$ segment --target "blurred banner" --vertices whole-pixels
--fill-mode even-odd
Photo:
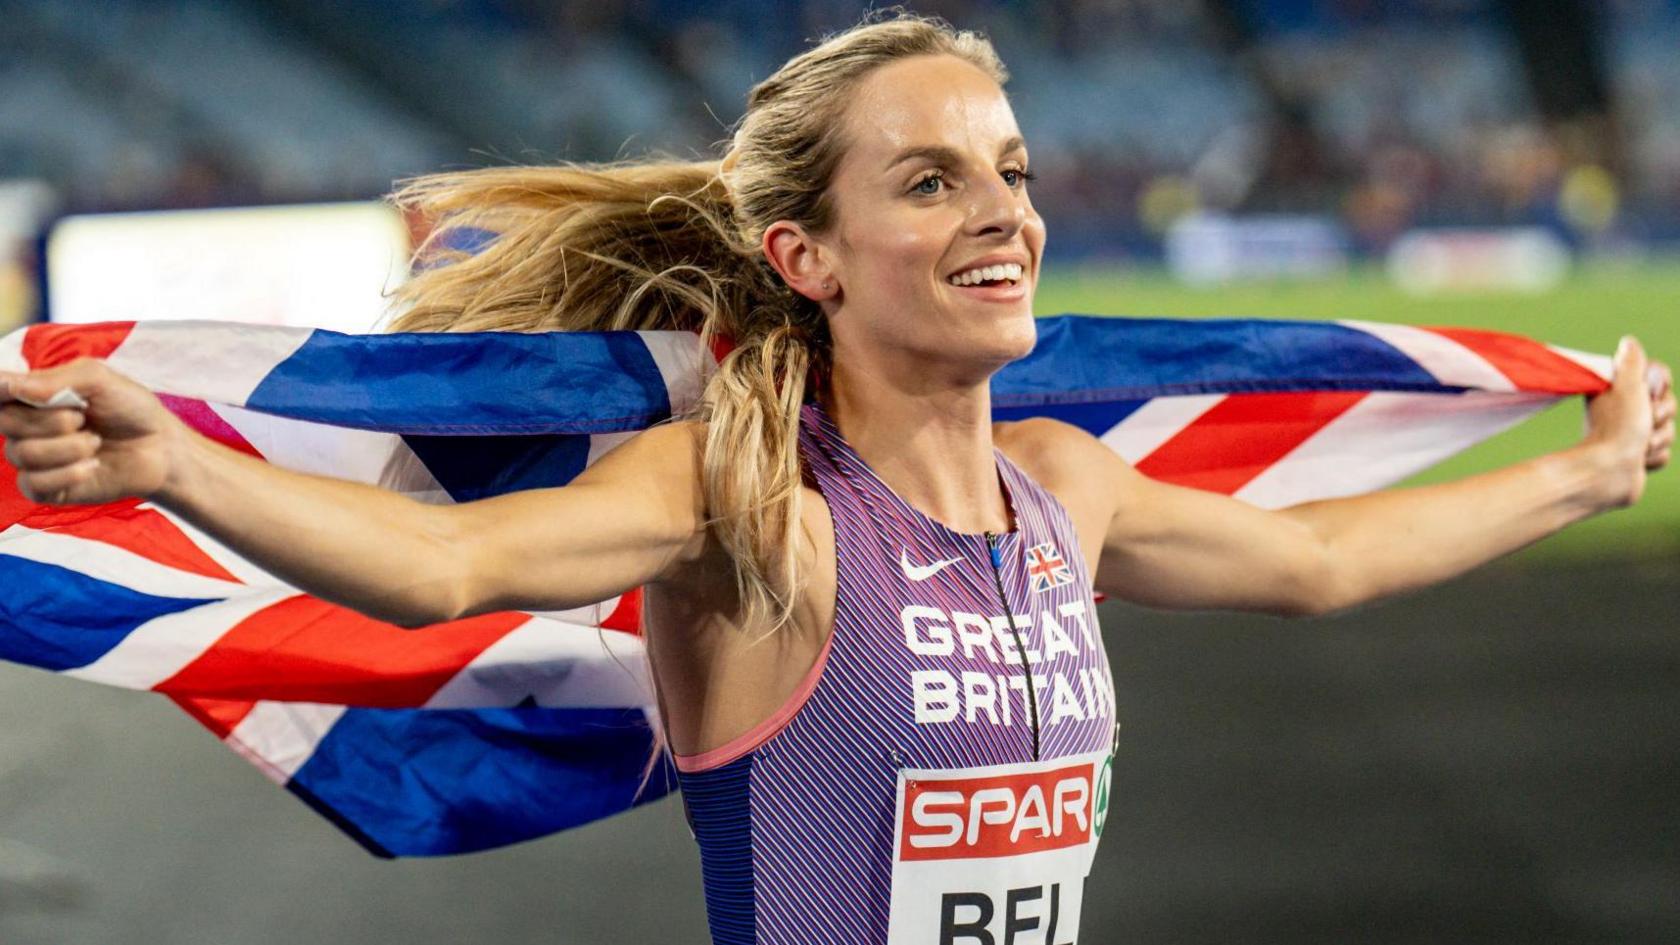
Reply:
[[[1570,271],[1571,258],[1568,246],[1550,230],[1542,227],[1419,229],[1408,232],[1395,242],[1388,255],[1387,269],[1398,286],[1415,296],[1454,292],[1515,291],[1539,294],[1556,288]]]
[[[1302,279],[1335,277],[1349,267],[1347,234],[1336,220],[1324,216],[1271,214],[1243,217],[1210,213],[1193,213],[1174,223],[1166,235],[1166,258],[1170,271],[1182,281],[1196,285],[1210,285],[1242,280],[1288,278]]]
[[[66,217],[52,229],[46,244],[49,320],[67,323],[199,319],[329,329],[349,333],[369,332],[386,309],[385,293],[405,278],[411,238],[400,214],[387,204],[374,201],[337,204],[106,214]]]

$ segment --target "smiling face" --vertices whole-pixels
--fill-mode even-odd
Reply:
[[[828,191],[836,212],[829,231],[811,236],[822,248],[836,293],[824,301],[838,358],[848,350],[870,349],[914,358],[917,363],[943,362],[989,372],[1030,352],[1036,338],[1031,308],[1046,231],[1027,194],[1027,151],[1002,88],[982,70],[952,55],[910,57],[878,68],[859,82],[841,124],[844,153]]]

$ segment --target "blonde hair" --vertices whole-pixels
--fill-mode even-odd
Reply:
[[[799,413],[814,371],[825,372],[830,356],[828,329],[817,303],[793,292],[764,258],[759,241],[771,223],[786,220],[820,235],[836,218],[829,187],[846,145],[841,128],[850,92],[872,69],[907,57],[940,54],[960,57],[1004,84],[1008,74],[986,37],[892,7],[807,49],[752,88],[723,159],[694,162],[660,159],[537,167],[498,167],[430,175],[406,181],[391,197],[400,208],[423,216],[434,228],[417,253],[418,272],[395,293],[405,308],[389,325],[395,331],[694,330],[704,346],[723,335],[735,344],[707,381],[694,415],[708,422],[701,470],[709,524],[734,562],[741,624],[770,633],[790,621],[799,582],[796,536],[802,483],[797,452]],[[491,242],[476,254],[447,247],[450,231],[487,231]]]

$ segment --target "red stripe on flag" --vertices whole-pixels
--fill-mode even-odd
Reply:
[[[225,739],[253,709],[257,703],[250,700],[243,700],[169,696],[178,706],[211,731],[218,739]]]
[[[640,588],[635,588],[622,595],[614,609],[601,624],[601,628],[641,635],[640,622],[642,592]]]
[[[1140,472],[1158,480],[1231,495],[1366,396],[1365,392],[1329,392],[1249,393],[1228,396],[1135,465]]]
[[[265,458],[233,427],[203,401],[159,393],[158,398],[169,410],[199,433],[237,451],[259,458]]]
[[[23,336],[22,354],[27,364],[34,370],[61,365],[81,357],[106,358],[127,338],[136,323],[130,322],[110,322],[82,325],[42,324],[30,326]]]
[[[1464,346],[1488,362],[1520,390],[1565,394],[1596,393],[1607,388],[1607,382],[1586,367],[1553,351],[1545,345],[1527,338],[1493,331],[1448,327],[1429,327],[1428,330]]]
[[[414,707],[422,704],[482,651],[531,617],[521,612],[498,612],[409,631],[312,597],[297,595],[258,611],[237,624],[204,653],[154,689],[171,693],[228,697],[259,691],[264,699],[384,707]]]
[[[31,516],[26,522],[30,527],[100,542],[126,550],[169,567],[207,577],[237,583],[243,583],[198,547],[177,525],[155,509],[113,504],[96,508],[99,514],[92,517],[60,516],[66,520],[52,524],[42,515]]]

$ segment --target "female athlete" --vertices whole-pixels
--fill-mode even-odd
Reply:
[[[1146,479],[1085,431],[1050,420],[992,424],[988,378],[1035,346],[1032,304],[1046,233],[1029,197],[1029,155],[1002,87],[1007,74],[986,39],[919,16],[870,20],[799,55],[755,87],[722,161],[492,169],[417,179],[396,196],[449,229],[471,226],[497,235],[486,249],[422,271],[401,291],[408,306],[393,327],[411,330],[690,328],[735,345],[710,378],[699,413],[633,436],[567,486],[433,506],[371,487],[277,469],[195,435],[144,389],[93,360],[1,379],[0,430],[26,496],[59,503],[101,503],[139,495],[173,511],[301,590],[413,628],[494,610],[561,610],[645,587],[645,628],[664,725],[702,857],[711,929],[717,943],[1073,943],[1084,882],[1103,817],[1115,705],[1091,590],[1158,607],[1322,614],[1446,579],[1593,514],[1632,503],[1670,454],[1675,406],[1666,366],[1648,366],[1637,342],[1621,345],[1612,388],[1589,402],[1587,434],[1576,446],[1461,482],[1271,510]],[[82,395],[86,409],[29,406],[66,386]]]

